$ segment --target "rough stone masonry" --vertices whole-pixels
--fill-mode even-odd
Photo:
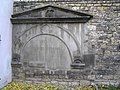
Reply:
[[[49,83],[64,84],[70,86],[75,86],[89,84],[92,82],[94,82],[98,84],[120,84],[120,2],[119,0],[117,1],[111,0],[113,1],[107,0],[89,0],[73,1],[75,2],[69,1],[62,1],[58,0],[52,1],[46,0],[48,1],[34,1],[24,2],[26,1],[19,2],[15,2],[14,5],[14,13],[19,12],[26,10],[31,9],[38,7],[44,6],[50,4],[61,6],[66,8],[71,9],[85,13],[93,15],[93,19],[92,19],[87,23],[86,28],[88,28],[88,33],[86,34],[88,37],[89,38],[85,41],[88,43],[89,53],[94,54],[95,56],[95,61],[94,65],[84,69],[78,69],[67,71],[63,70],[60,71],[44,70],[38,73],[39,79],[29,78],[35,75],[34,74],[29,72],[27,73],[29,74],[24,75],[24,72],[19,73],[17,72],[20,72],[20,68],[14,68],[13,66],[13,81],[22,81],[26,80],[26,82],[33,83]],[[30,77],[26,79],[25,77]]]

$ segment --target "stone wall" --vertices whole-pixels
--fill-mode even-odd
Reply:
[[[75,10],[93,15],[93,19],[89,21],[86,25],[86,27],[89,30],[87,34],[88,36],[88,40],[85,41],[89,43],[88,46],[90,55],[91,54],[95,54],[95,63],[94,67],[90,67],[83,70],[79,70],[63,71],[43,71],[39,72],[39,76],[41,76],[41,78],[37,79],[38,84],[39,83],[57,83],[64,84],[70,86],[74,86],[81,85],[90,84],[91,81],[95,81],[97,83],[101,84],[105,83],[110,84],[110,83],[115,84],[115,83],[119,84],[120,80],[120,4],[119,0],[115,2],[116,1],[106,1],[98,0],[94,1],[92,0],[86,1],[82,0],[81,2],[55,2],[53,3],[52,4]],[[14,5],[14,12],[31,9],[33,8],[40,7],[46,5],[51,4],[51,2],[46,2],[48,1],[44,2],[20,2],[22,3],[15,2]],[[28,78],[26,81],[34,82],[36,79]],[[24,80],[24,77],[21,77],[24,75],[21,75],[20,74],[21,80]],[[13,80],[15,81],[19,79],[15,78]]]

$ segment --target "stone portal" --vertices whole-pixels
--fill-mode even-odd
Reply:
[[[87,41],[85,44],[85,40],[88,38],[86,34],[87,34],[87,30],[85,27],[85,23],[93,17],[90,15],[67,9],[49,5],[39,8],[20,13],[14,14],[11,19],[13,24],[13,57],[12,64],[13,66],[13,72],[16,74],[17,69],[21,70],[17,72],[18,73],[23,73],[26,75],[34,75],[42,70],[42,71],[51,70],[63,70],[80,69],[85,67],[85,64],[84,55],[88,53]],[[14,67],[18,68],[16,68],[14,70]]]

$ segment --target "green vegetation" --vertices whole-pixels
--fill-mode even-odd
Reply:
[[[37,85],[25,84],[18,82],[13,82],[9,84],[5,87],[0,90],[67,90],[66,88],[68,88],[64,85],[50,84],[43,84]],[[120,87],[116,87],[111,85],[107,86],[109,85],[99,85],[98,88],[100,90],[120,90]],[[75,87],[74,90],[96,90],[94,86],[90,85],[88,86],[83,86]],[[69,90],[73,90],[74,89],[69,89]]]
[[[43,84],[37,85],[25,84],[18,82],[13,82],[9,84],[7,84],[9,85],[1,89],[4,90],[65,90],[65,86],[64,85],[50,84]]]

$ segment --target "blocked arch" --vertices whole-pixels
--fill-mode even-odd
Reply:
[[[71,60],[72,63],[73,61],[73,57],[71,52],[68,46],[64,41],[65,40],[63,40],[59,37],[55,35],[51,34],[38,34],[34,36],[29,39],[23,46],[20,52],[20,56],[22,52],[26,45],[33,39],[39,36],[45,36],[46,35],[57,38],[58,39],[65,45],[69,53]]]

